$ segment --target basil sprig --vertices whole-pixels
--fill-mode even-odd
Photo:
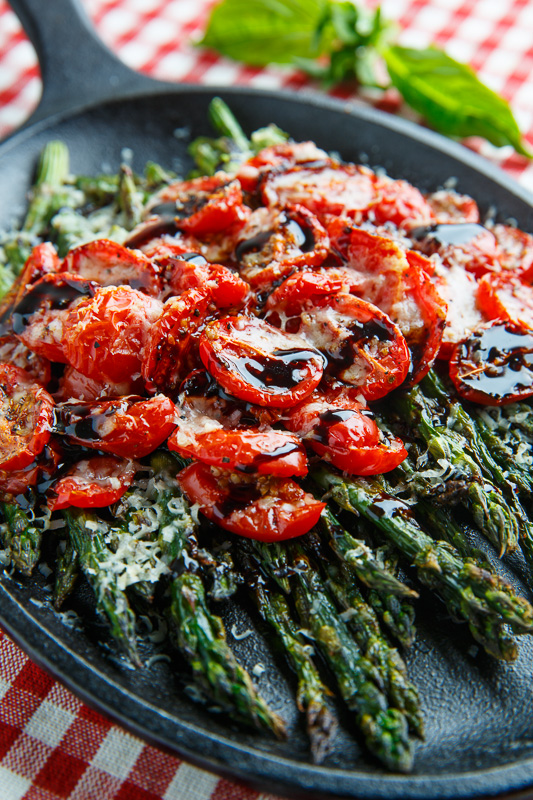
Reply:
[[[394,85],[409,106],[416,110],[437,131],[452,137],[482,136],[496,146],[510,145],[520,154],[533,157],[524,143],[517,123],[507,102],[479,80],[474,71],[435,47],[420,49],[401,47],[392,43],[393,26],[382,15],[379,8],[373,11],[365,9],[348,0],[223,0],[213,9],[201,44],[233,59],[260,67],[272,63],[291,63],[303,69],[329,87],[342,81],[355,79],[360,85],[384,88]],[[377,68],[379,62],[386,67],[389,80],[384,81]]]

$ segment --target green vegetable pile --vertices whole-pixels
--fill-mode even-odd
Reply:
[[[393,25],[383,18],[380,8],[371,11],[348,0],[223,0],[213,8],[201,45],[249,65],[262,66],[272,63],[291,64],[302,69],[328,87],[347,80],[355,80],[360,86],[386,89],[392,85],[399,91],[405,102],[421,115],[436,130],[446,135],[459,138],[474,136],[483,137],[496,146],[510,145],[519,153],[530,158],[532,154],[524,143],[517,123],[507,102],[481,82],[470,67],[453,59],[442,50],[433,46],[423,49],[406,48],[395,44]]]
[[[322,463],[311,470],[308,489],[331,500],[317,527],[299,539],[271,545],[234,536],[198,518],[181,493],[174,477],[184,464],[164,449],[152,455],[136,485],[113,507],[102,513],[72,508],[49,516],[44,497],[36,491],[26,494],[22,505],[3,501],[1,534],[6,557],[14,569],[29,576],[40,560],[44,546],[55,549],[53,601],[56,608],[67,607],[80,575],[93,589],[97,610],[108,620],[110,635],[135,665],[139,665],[139,617],[166,617],[169,633],[168,652],[186,662],[193,696],[243,722],[284,738],[285,722],[268,706],[231,650],[216,606],[229,598],[250,598],[294,676],[297,706],[304,718],[315,763],[328,757],[338,725],[331,689],[346,708],[354,731],[377,761],[391,771],[408,772],[413,766],[414,742],[425,735],[420,700],[400,652],[415,640],[414,608],[419,592],[438,596],[452,617],[467,624],[476,642],[494,658],[509,662],[517,657],[517,636],[533,633],[533,606],[499,575],[491,564],[513,552],[521,551],[529,573],[533,577],[533,525],[530,520],[533,431],[531,407],[527,403],[483,409],[461,403],[433,370],[417,387],[398,390],[375,408],[381,426],[409,441],[409,459],[385,477],[349,478]],[[32,244],[47,237],[63,252],[87,239],[105,236],[121,241],[135,225],[149,196],[173,177],[152,163],[141,178],[124,166],[117,176],[70,177],[65,146],[53,141],[43,155],[27,218],[19,234],[6,235],[3,246],[6,276],[16,271]],[[275,126],[246,137],[225,105],[217,99],[210,110],[220,136],[191,143],[200,170],[231,169],[261,147],[287,138]],[[490,558],[479,549],[479,535],[485,537]]]

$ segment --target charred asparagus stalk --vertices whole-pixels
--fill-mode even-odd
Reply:
[[[80,509],[70,508],[64,512],[72,544],[79,557],[80,566],[95,594],[97,608],[108,620],[113,637],[135,665],[140,666],[141,662],[138,653],[135,632],[136,617],[130,606],[125,590],[119,587],[119,581],[116,573],[106,567],[113,558],[113,554],[106,546],[99,531],[102,527],[94,514]]]
[[[30,519],[32,512],[27,512],[17,505],[8,503],[2,503],[2,510],[4,514],[5,522],[3,527],[2,538],[4,546],[9,552],[13,565],[25,575],[31,575],[34,568],[40,560],[43,530]]]
[[[185,572],[172,580],[171,589],[170,617],[174,624],[174,633],[180,650],[190,664],[196,683],[204,695],[222,709],[244,722],[273,732],[276,737],[282,738],[286,735],[284,721],[272,711],[257,692],[248,674],[237,662],[226,641],[224,628],[221,619],[210,612],[207,606],[203,584],[199,576]]]
[[[409,680],[405,664],[396,649],[391,646],[382,633],[377,616],[369,604],[365,600],[345,568],[328,580],[328,586],[344,611],[343,618],[347,623],[357,643],[365,655],[376,667],[379,671],[391,705],[405,714],[410,728],[418,737],[423,738],[424,727],[418,692],[413,683]]]
[[[311,567],[307,558],[297,545],[292,547],[297,585],[295,591],[296,603],[302,621],[311,631],[321,652],[335,675],[341,695],[348,708],[354,712],[357,726],[363,736],[368,749],[391,770],[405,772],[411,769],[413,758],[413,746],[409,736],[407,719],[403,713],[395,708],[391,708],[381,685],[379,672],[371,661],[366,658],[338,614],[317,573]]]
[[[79,573],[79,559],[78,554],[70,539],[62,539],[59,543],[56,564],[55,580],[53,594],[54,607],[57,609],[61,608],[66,598],[69,596],[73,589]]]
[[[364,541],[355,538],[341,526],[330,509],[326,508],[323,513],[320,521],[320,525],[327,535],[330,543],[337,556],[353,570],[359,579],[367,586],[375,589],[379,592],[399,597],[417,598],[418,594],[399,580],[381,563],[376,559],[372,550]]]
[[[311,745],[311,752],[315,763],[320,763],[329,751],[338,723],[328,706],[326,697],[332,693],[323,684],[313,658],[313,647],[301,640],[302,630],[291,615],[287,601],[281,593],[268,588],[267,583],[260,571],[259,562],[253,555],[253,549],[248,542],[239,543],[238,552],[239,561],[244,571],[246,584],[262,617],[273,629],[289,664],[295,673],[298,681],[296,698],[299,710],[306,715],[307,730]]]
[[[523,522],[524,512],[517,507],[513,498],[506,498],[500,489],[492,483],[490,471],[479,462],[468,441],[462,434],[449,428],[444,421],[438,422],[439,416],[442,411],[437,401],[424,395],[418,385],[407,392],[397,394],[395,407],[425,441],[427,445],[429,454],[449,468],[449,477],[460,478],[468,483],[467,497],[475,522],[502,555],[516,549],[518,545],[520,526]]]
[[[319,485],[328,490],[335,501],[343,508],[362,515],[375,524],[404,557],[417,568],[419,579],[442,598],[454,616],[461,617],[468,622],[472,635],[495,657],[508,659],[510,655],[508,648],[503,653],[499,645],[500,637],[496,633],[507,623],[517,634],[533,631],[533,608],[527,600],[516,596],[498,575],[480,567],[472,559],[463,559],[451,545],[442,541],[435,541],[426,534],[414,518],[410,506],[387,492],[383,481],[376,479],[347,479],[325,468],[314,471],[313,476]]]

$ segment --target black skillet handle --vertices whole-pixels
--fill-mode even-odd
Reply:
[[[118,96],[124,97],[157,90],[165,85],[140,74],[129,68],[112,53],[98,37],[79,0],[8,0],[35,48],[40,65],[43,82],[43,91],[40,103],[26,125],[62,112],[84,108]]]

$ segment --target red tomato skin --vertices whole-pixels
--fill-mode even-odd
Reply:
[[[92,297],[97,287],[95,283],[68,273],[47,273],[25,292],[12,310],[11,320],[13,331],[30,350],[52,362],[66,363],[64,340],[65,328],[70,310],[77,304]]]
[[[180,295],[188,289],[196,289],[209,292],[214,302],[218,308],[240,307],[246,299],[250,291],[249,285],[234,272],[227,267],[219,264],[212,264],[206,261],[201,263],[202,256],[198,255],[198,261],[186,260],[177,256],[168,256],[156,259],[165,277],[165,283],[172,295]]]
[[[164,304],[161,315],[152,326],[147,338],[142,365],[142,376],[149,391],[155,389],[167,392],[175,390],[189,372],[201,365],[198,352],[199,337],[210,315],[211,295],[209,290],[190,288],[177,297],[171,298]]]
[[[281,479],[275,483],[276,499],[270,506],[264,502],[264,498],[254,499],[247,503],[234,502],[229,491],[218,482],[207,465],[197,462],[188,466],[178,474],[177,481],[191,503],[198,503],[203,514],[226,530],[238,535],[267,542],[273,542],[298,537],[309,531],[319,519],[325,504],[316,500],[290,479]]]
[[[258,318],[241,316],[226,316],[213,321],[207,325],[200,338],[200,357],[206,369],[226,390],[239,399],[259,405],[276,408],[285,408],[294,405],[313,391],[320,381],[323,373],[323,356],[312,347],[303,347],[298,340],[294,341],[286,334]]]
[[[238,181],[223,173],[218,173],[214,176],[198,178],[173,184],[165,188],[158,196],[158,202],[176,201],[176,211],[175,224],[181,230],[196,237],[201,237],[219,233],[234,226],[240,226],[245,223],[251,210],[243,204],[242,190]]]
[[[477,296],[478,303],[489,319],[497,319],[512,320],[533,328],[533,288],[531,284],[523,279],[520,273],[508,270],[497,273],[488,273],[482,277],[478,283]]]
[[[48,502],[48,507],[53,511],[73,506],[79,508],[100,508],[109,506],[118,501],[126,492],[133,482],[135,474],[139,467],[135,462],[116,458],[112,456],[93,456],[77,463],[51,487],[51,495]],[[120,485],[114,486],[117,479]]]
[[[457,344],[452,353],[449,366],[450,377],[460,396],[469,401],[483,405],[506,405],[533,396],[533,330],[515,321],[503,320],[495,320],[478,328],[468,339]],[[474,359],[470,353],[474,351]]]
[[[327,445],[311,439],[311,445],[314,451],[323,459],[346,473],[361,476],[381,474],[391,471],[404,461],[408,454],[403,442],[398,437],[389,437],[388,441],[372,445],[357,447],[346,441],[345,432],[340,425],[338,431],[331,429]]]
[[[304,476],[308,471],[306,451],[298,438],[282,431],[263,431],[248,429],[225,430],[219,429],[203,434],[198,434],[194,437],[195,441],[185,445],[180,442],[179,423],[178,428],[169,438],[168,446],[171,451],[175,451],[186,458],[195,458],[202,462],[222,469],[249,474],[268,475],[279,477]]]
[[[14,334],[7,334],[0,337],[0,362],[12,364],[24,370],[37,383],[46,388],[51,378],[51,365],[49,360],[35,353],[24,345]]]
[[[66,359],[70,365],[88,377],[101,381],[115,383],[131,380],[140,375],[143,351],[152,325],[161,314],[162,306],[160,302],[126,286],[97,288],[93,297],[82,301],[69,312],[65,323],[64,344]]]
[[[283,314],[285,330],[303,335],[326,355],[328,362],[324,372],[329,375],[339,372],[338,377],[347,383],[357,386],[364,397],[369,401],[381,398],[401,384],[408,375],[411,364],[410,354],[404,337],[399,328],[376,306],[354,295],[334,289],[345,282],[341,269],[332,268],[332,277],[327,270],[320,273],[300,272],[290,277],[273,292],[266,303],[267,321],[275,323],[281,319],[279,314]],[[331,342],[331,347],[324,344],[328,338]],[[357,366],[352,375],[348,374]]]
[[[65,404],[57,408],[58,416],[64,420],[66,433],[69,440],[74,443],[127,459],[140,459],[150,454],[166,440],[175,427],[176,408],[170,398],[160,394],[146,400],[136,397],[122,397],[116,400],[104,400],[85,405],[73,404]],[[91,429],[91,437],[77,435],[77,427],[81,423],[83,430]]]
[[[54,401],[47,391],[20,368],[10,364],[0,364],[0,461],[0,470],[20,470],[30,465],[44,448],[50,438],[54,420]]]
[[[71,366],[67,365],[59,382],[59,387],[54,396],[57,402],[65,402],[71,400],[76,400],[89,402],[103,398],[115,398],[127,395],[140,394],[144,392],[144,383],[141,378],[120,383],[102,382],[86,376]]]
[[[421,192],[415,187],[403,180],[392,180],[388,178],[378,178],[376,183],[377,201],[373,204],[371,212],[374,219],[378,225],[390,222],[400,227],[404,222],[426,224],[434,221],[434,215],[431,207],[427,202]]]
[[[157,268],[148,257],[139,251],[132,250],[108,239],[98,239],[71,249],[62,262],[61,271],[75,274],[104,286],[128,285],[132,288],[140,290],[152,296],[158,296],[161,289],[161,283]]]

